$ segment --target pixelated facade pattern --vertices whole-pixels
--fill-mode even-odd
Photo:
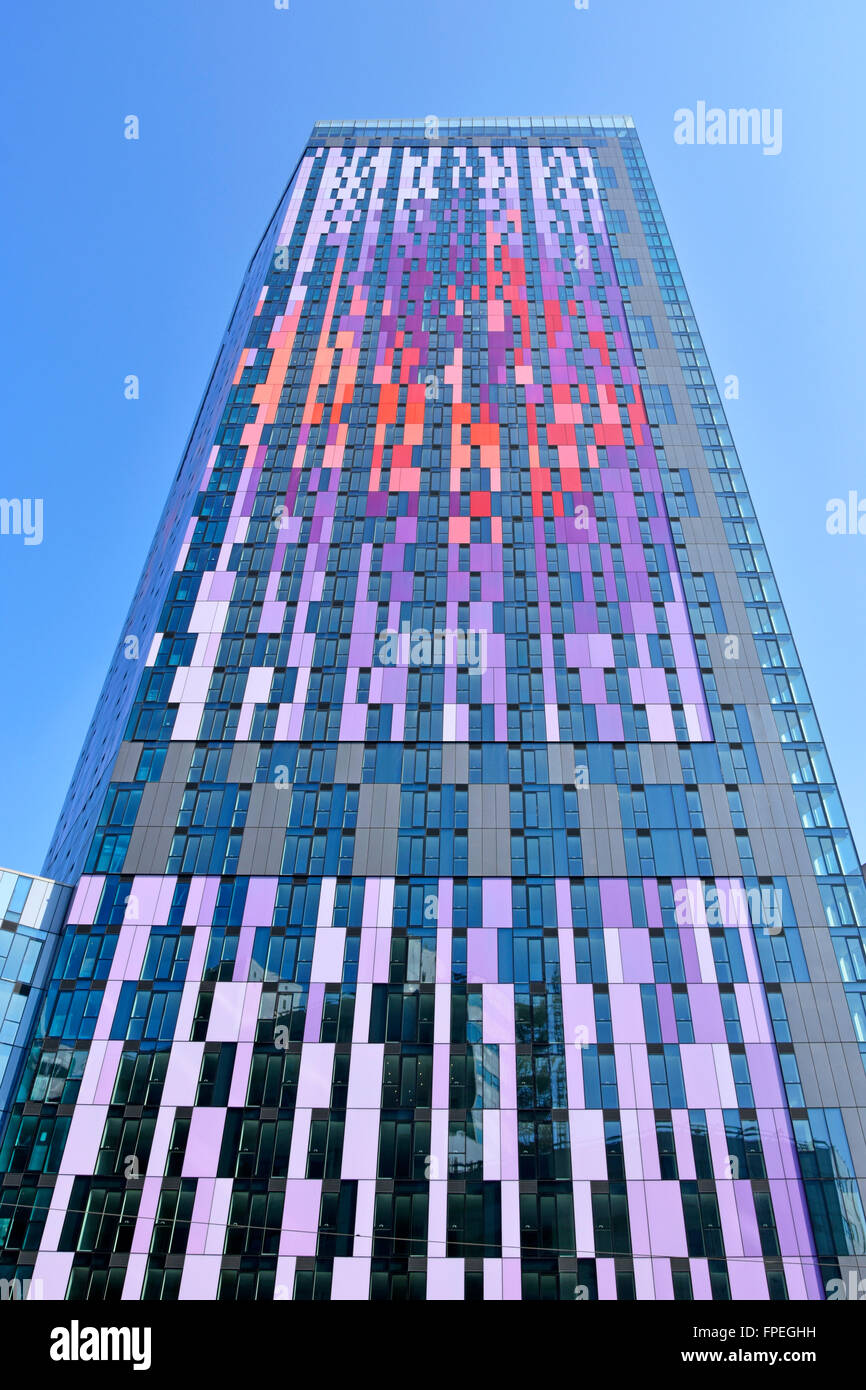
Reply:
[[[831,1278],[865,1272],[864,882],[729,430],[636,134],[627,117],[318,124],[248,272],[45,866],[78,884],[0,1155],[0,1274],[39,1280],[47,1297],[149,1299],[821,1299]]]

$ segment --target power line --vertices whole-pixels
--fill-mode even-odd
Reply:
[[[497,1259],[518,1258],[522,1260],[531,1259],[533,1254],[545,1254],[566,1258],[589,1259],[679,1259],[716,1261],[728,1264],[734,1262],[753,1263],[775,1260],[785,1263],[796,1263],[808,1268],[834,1262],[842,1258],[866,1258],[866,1250],[859,1255],[838,1255],[822,1258],[818,1256],[806,1257],[781,1253],[773,1255],[689,1255],[685,1256],[655,1253],[637,1254],[633,1251],[610,1251],[580,1250],[569,1247],[545,1246],[534,1246],[527,1250],[522,1247],[503,1246],[502,1242],[480,1241],[471,1241],[460,1239],[458,1243],[463,1247],[471,1246],[480,1249],[486,1249],[495,1244],[514,1253],[487,1257]],[[162,1223],[192,1227],[203,1227],[207,1230],[260,1232],[274,1234],[291,1234],[321,1238],[374,1241],[378,1239],[389,1239],[393,1242],[415,1245],[447,1244],[450,1238],[447,1232],[442,1237],[420,1236],[402,1237],[385,1234],[323,1230],[317,1223],[316,1229],[287,1227],[267,1224],[223,1223],[191,1218],[187,1221],[169,1223],[168,1218],[162,1218]],[[66,1207],[63,1215],[97,1215],[91,1209]],[[77,1250],[64,1253],[110,1254],[119,1252],[93,1250],[83,1251]],[[432,1258],[428,1256],[411,1255],[407,1252],[405,1258]],[[160,1218],[153,1217],[154,1230],[160,1223]],[[380,1258],[376,1256],[353,1256],[349,1258]],[[263,1193],[255,1196],[284,1195]],[[334,1258],[316,1254],[315,1258]],[[139,1217],[129,1218],[137,1224]],[[223,1250],[218,1254],[223,1255],[230,1253]],[[148,1257],[155,1253],[148,1250]],[[50,1210],[46,1210],[46,1221]],[[173,1252],[167,1251],[160,1254],[169,1254]],[[444,1258],[463,1258],[458,1256]]]

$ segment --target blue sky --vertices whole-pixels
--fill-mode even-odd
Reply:
[[[244,271],[315,118],[630,113],[636,121],[717,379],[735,373],[741,386],[729,416],[861,855],[866,855],[866,741],[863,736],[865,536],[826,534],[827,501],[853,490],[866,499],[862,407],[866,297],[863,256],[862,67],[866,9],[854,0],[724,0],[593,0],[581,11],[569,0],[366,0],[291,0],[287,11],[266,0],[152,0],[134,4],[43,2],[7,8],[0,31],[6,56],[0,124],[6,250],[0,268],[5,312],[0,368],[4,397],[0,497],[43,498],[43,543],[25,547],[22,536],[0,536],[0,769],[0,865],[39,869],[151,538]],[[754,147],[682,146],[673,141],[675,109],[708,106],[782,108],[784,145],[776,158]],[[124,377],[140,376],[140,400],[124,399]],[[124,117],[140,119],[140,140],[123,139]]]

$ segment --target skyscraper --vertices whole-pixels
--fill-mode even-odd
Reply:
[[[43,872],[75,887],[0,1154],[0,1276],[39,1280],[46,1297],[150,1299],[822,1299],[866,1272],[866,1029],[863,877],[729,430],[633,124],[629,118],[440,120],[318,123],[249,268],[101,697]]]

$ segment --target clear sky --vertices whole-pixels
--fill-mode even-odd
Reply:
[[[854,492],[866,500],[863,415],[864,335],[863,59],[866,7],[857,0],[592,0],[580,11],[568,0],[290,0],[286,11],[269,0],[90,0],[6,6],[0,33],[5,59],[0,127],[5,247],[0,268],[6,324],[0,343],[4,446],[0,458],[0,497],[43,499],[43,543],[26,546],[22,536],[0,536],[0,864],[32,871],[41,863],[138,576],[248,261],[315,119],[627,113],[636,121],[717,379],[740,378],[729,416],[861,855],[866,855],[866,744],[863,737],[866,536],[826,534],[827,500]],[[698,104],[783,110],[782,153],[767,157],[758,147],[677,145],[673,112]],[[140,377],[140,400],[124,399],[124,378]],[[140,140],[123,139],[127,115],[140,118]]]

